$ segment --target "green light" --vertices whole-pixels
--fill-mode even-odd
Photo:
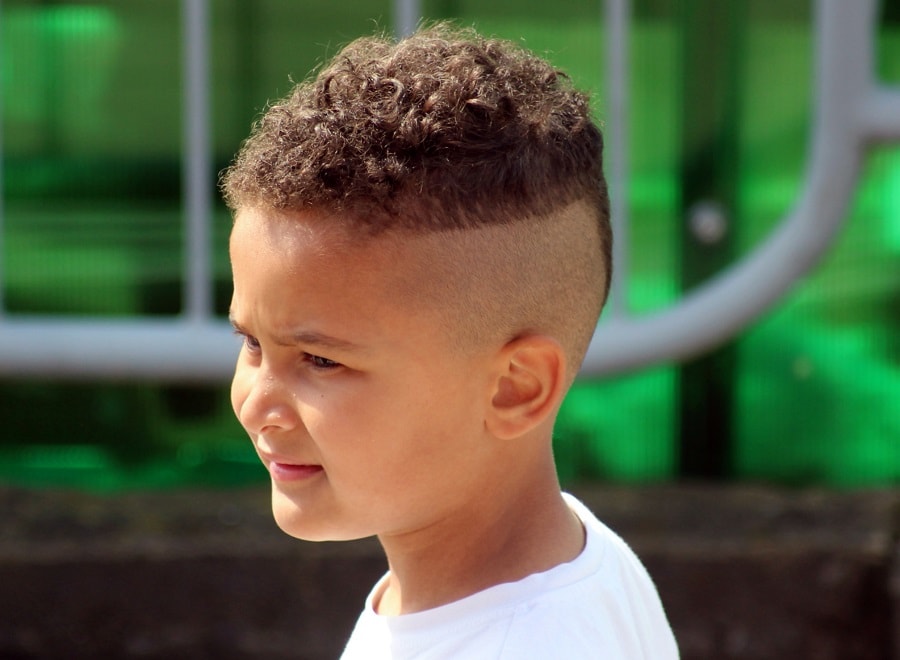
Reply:
[[[4,149],[8,153],[33,144],[47,144],[47,132],[61,132],[73,122],[104,121],[98,110],[103,95],[109,88],[121,38],[121,27],[116,16],[109,8],[84,5],[48,5],[43,6],[12,7],[3,10],[0,26],[2,30],[2,53],[3,117],[7,124]]]
[[[895,253],[900,253],[900,149],[896,149],[884,156],[886,161],[883,188],[884,202],[883,206],[884,211],[881,215],[881,222],[883,229],[885,246]]]
[[[673,421],[674,372],[670,369],[655,369],[611,380],[578,382],[571,390],[560,412],[554,436],[554,446],[561,480],[568,482],[603,479],[622,481],[660,481],[672,477],[674,464]]]

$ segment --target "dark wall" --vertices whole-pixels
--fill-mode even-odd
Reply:
[[[324,660],[337,657],[370,587],[386,568],[378,546],[374,541],[339,544],[304,543],[287,538],[272,523],[266,488],[241,491],[193,491],[101,497],[73,493],[8,490],[0,492],[0,505],[7,514],[0,522],[0,658],[294,658]],[[808,491],[673,486],[653,489],[591,488],[575,492],[636,549],[657,583],[686,660],[771,660],[776,658],[862,660],[900,660],[900,608],[898,546],[900,492],[833,493]]]

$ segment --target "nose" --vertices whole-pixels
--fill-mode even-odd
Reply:
[[[247,432],[256,435],[277,430],[290,430],[298,424],[299,420],[289,388],[285,382],[265,366],[252,367],[238,366],[232,383],[231,395],[233,408],[236,416]]]

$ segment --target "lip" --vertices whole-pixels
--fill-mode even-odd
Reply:
[[[323,471],[322,465],[300,464],[296,464],[274,461],[269,461],[267,466],[271,476],[274,480],[282,482],[293,482],[306,480],[312,478]]]
[[[312,478],[323,471],[323,467],[318,464],[299,463],[286,456],[270,453],[257,447],[257,452],[262,462],[269,472],[272,479],[281,482],[292,482],[301,481]]]

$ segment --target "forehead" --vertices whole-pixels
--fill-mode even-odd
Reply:
[[[288,213],[250,208],[237,212],[231,236],[230,247],[236,299],[255,285],[254,297],[266,286],[288,289],[294,292],[315,289],[340,301],[354,301],[360,305],[376,297],[382,306],[408,306],[415,301],[420,308],[430,298],[435,278],[428,275],[435,272],[435,250],[428,247],[434,241],[417,235],[381,233],[377,235],[355,234],[334,218],[310,213]]]
[[[348,242],[346,232],[336,228],[317,216],[308,214],[290,214],[258,208],[245,208],[236,213],[230,239],[230,249],[232,260],[241,256],[244,251],[250,251],[261,257],[278,257],[288,259],[295,256],[299,252],[305,252],[312,256],[324,256],[330,253],[338,253],[342,244]]]

